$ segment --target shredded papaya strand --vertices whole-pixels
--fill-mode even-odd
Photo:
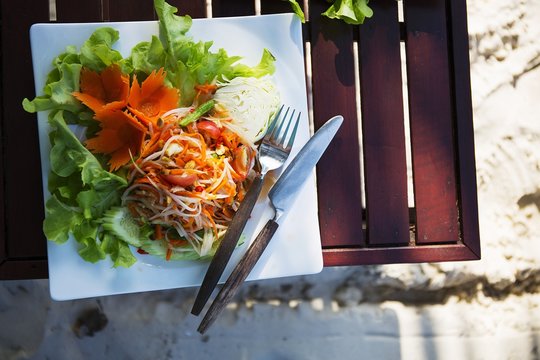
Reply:
[[[199,156],[199,152],[197,151],[189,151],[188,149],[188,153],[183,160],[187,162],[192,161],[196,164],[196,166],[202,167],[205,165],[206,161],[206,159]]]
[[[187,205],[193,201],[202,201],[205,205],[199,214],[194,206],[190,205],[185,208],[177,208],[173,203],[162,201],[160,207],[155,209],[155,219],[169,223],[177,221],[182,224],[182,232],[178,228],[179,234],[187,232],[187,239],[196,246],[203,240],[194,233],[202,228],[210,228],[214,236],[218,236],[219,229],[226,229],[230,219],[233,214],[227,204],[233,204],[237,186],[234,182],[233,174],[229,165],[227,169],[223,160],[208,155],[205,148],[209,145],[199,133],[192,134],[186,131],[196,131],[194,126],[185,131],[175,128],[166,129],[166,124],[163,129],[156,131],[159,135],[161,141],[157,143],[154,138],[157,147],[155,151],[160,152],[158,156],[148,156],[153,159],[148,161],[149,167],[145,167],[145,159],[141,162],[141,167],[147,175],[144,181],[146,186],[152,185],[160,192],[167,192],[172,190],[169,183],[162,183],[161,177],[155,173],[165,171],[169,174],[180,174],[190,172],[200,172],[200,185],[193,186],[194,191],[180,191],[173,190],[173,194],[180,195],[185,199],[176,201],[188,201]],[[171,146],[172,142],[167,142],[171,137],[179,134],[193,140],[186,141],[170,140],[179,142],[182,156],[177,153],[172,158],[165,153],[165,147]],[[214,190],[220,193],[215,195],[208,194],[204,188],[214,185]],[[185,164],[193,159],[193,162],[189,169],[184,169]],[[141,178],[141,173],[133,173],[136,178]],[[230,136],[231,141],[235,143],[235,136]],[[222,208],[227,208],[226,215],[222,212]],[[155,184],[152,183],[151,179],[155,179]],[[195,191],[198,186],[201,190]],[[145,144],[151,144],[148,140]],[[171,200],[168,196],[164,198]],[[150,136],[151,140],[154,134]]]
[[[236,182],[241,182],[245,178],[240,175],[231,167],[229,170],[231,174],[231,175]]]
[[[199,133],[192,134],[188,133],[182,133],[182,135],[188,137],[188,138],[192,138],[197,141],[197,147],[195,148],[200,148],[200,153],[202,158],[206,158],[206,143],[203,136]],[[186,141],[186,146],[195,145],[190,142],[191,141]]]
[[[206,207],[204,207],[202,211],[205,215],[207,219],[210,223],[215,237],[217,238],[218,233],[215,221],[214,220],[212,215]]]
[[[224,189],[226,194],[230,196],[234,195],[234,193],[231,193],[230,189],[230,185],[227,179],[225,177],[216,188],[212,190],[212,193],[216,194],[219,190]]]

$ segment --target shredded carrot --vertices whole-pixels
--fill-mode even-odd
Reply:
[[[160,133],[157,132],[146,142],[141,150],[141,157],[145,157],[156,151],[159,145]]]
[[[195,91],[196,89],[197,93],[195,97],[195,102],[201,104],[207,101],[211,98],[212,94],[214,94],[217,89],[217,85],[215,84],[200,84],[195,86]]]
[[[228,130],[222,132],[222,139],[224,143],[229,149],[233,150],[239,147],[240,140],[236,134]]]
[[[189,244],[190,243],[186,240],[182,239],[171,239],[173,240],[169,240],[169,242],[172,246],[176,247],[185,246]]]
[[[133,202],[140,206],[154,224],[162,224],[162,229],[178,229],[177,233],[198,251],[202,251],[203,243],[209,239],[200,235],[199,230],[210,230],[215,240],[226,229],[234,213],[233,209],[239,205],[236,193],[243,189],[242,181],[246,178],[238,175],[232,165],[233,157],[233,150],[227,147],[224,139],[209,139],[202,136],[196,126],[179,127],[171,124],[175,120],[168,116],[163,118],[159,126],[152,132],[144,143],[140,158],[136,162],[137,169],[133,168],[128,179],[131,185],[129,193],[123,197],[129,202]],[[169,176],[197,175],[197,180],[184,186],[179,183],[171,184]],[[241,144],[240,137],[229,131],[226,135],[228,145],[237,147]],[[167,239],[168,250],[166,256],[169,260],[173,255],[177,239]],[[220,147],[226,147],[222,152],[216,153],[218,141]]]
[[[200,84],[195,86],[195,89],[200,92],[206,94],[210,93],[214,93],[217,89],[217,85],[215,84]]]
[[[156,224],[154,228],[154,238],[157,240],[159,240],[163,238],[162,227],[160,224]]]

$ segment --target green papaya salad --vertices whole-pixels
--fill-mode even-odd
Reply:
[[[27,112],[47,111],[50,143],[48,186],[49,196],[45,205],[44,232],[48,240],[62,245],[72,237],[77,243],[79,255],[86,261],[95,262],[109,258],[114,266],[129,267],[137,261],[134,251],[171,260],[195,260],[211,258],[250,185],[257,153],[256,143],[264,134],[280,103],[279,94],[272,78],[275,68],[275,58],[267,49],[263,51],[259,63],[254,66],[243,65],[241,56],[229,56],[224,49],[212,50],[212,42],[195,41],[188,33],[192,24],[191,17],[176,15],[178,10],[162,0],[155,0],[154,4],[159,20],[159,35],[137,44],[126,58],[113,47],[120,37],[119,31],[107,26],[98,28],[80,47],[70,46],[55,58],[42,94],[32,100],[24,99],[23,106]],[[83,129],[83,135],[76,135],[74,129]]]

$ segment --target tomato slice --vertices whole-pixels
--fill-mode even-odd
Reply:
[[[170,183],[170,184],[179,186],[184,187],[191,185],[198,179],[197,175],[193,174],[188,174],[186,175],[162,175],[165,180]]]
[[[221,135],[221,131],[219,127],[212,121],[206,120],[201,120],[197,122],[197,128],[201,133],[205,134],[212,139],[218,139]]]

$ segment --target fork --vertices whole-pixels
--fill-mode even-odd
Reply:
[[[299,111],[295,119],[295,110],[288,107],[282,117],[283,104],[274,118],[263,139],[258,152],[258,159],[261,169],[253,181],[238,209],[208,268],[192,308],[191,313],[195,315],[199,315],[212,293],[222,275],[257,200],[261,191],[265,176],[270,171],[280,168],[285,162],[290,154],[297,130],[301,113]]]

